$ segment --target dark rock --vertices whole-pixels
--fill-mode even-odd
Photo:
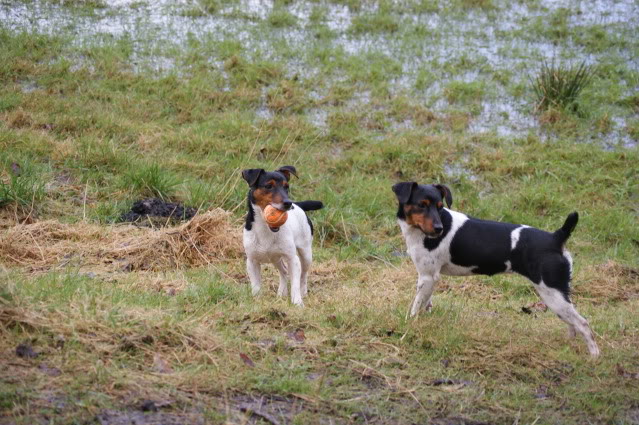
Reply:
[[[451,379],[437,379],[430,382],[429,385],[436,386],[442,386],[457,385],[468,386],[473,384],[473,382],[465,380]]]
[[[139,409],[145,412],[158,412],[158,408],[153,400],[146,400],[142,402]]]
[[[161,217],[165,219],[164,222],[171,221],[189,220],[195,216],[197,212],[197,208],[187,207],[177,203],[166,202],[160,199],[154,198],[136,201],[131,208],[131,210],[121,215],[118,221],[123,222],[142,223],[146,221],[151,221],[155,224],[164,224],[160,221],[151,219]]]
[[[16,348],[16,354],[18,357],[25,358],[34,358],[38,356],[38,353],[34,351],[31,345],[24,343],[23,344],[19,344]]]

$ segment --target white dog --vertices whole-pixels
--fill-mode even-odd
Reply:
[[[251,284],[253,295],[257,295],[261,287],[261,263],[272,263],[277,267],[280,277],[278,296],[288,296],[287,275],[291,278],[291,301],[298,306],[303,306],[303,298],[307,293],[307,276],[312,260],[312,248],[313,226],[305,211],[317,210],[323,207],[322,201],[292,202],[288,196],[289,181],[292,174],[297,177],[295,166],[284,166],[270,173],[262,169],[246,169],[241,174],[250,186],[247,203],[248,208],[243,235],[243,242],[247,258],[247,270]],[[263,216],[264,209],[269,205],[288,213],[288,218],[281,227],[269,227]]]

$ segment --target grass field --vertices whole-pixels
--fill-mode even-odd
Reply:
[[[124,0],[8,1],[0,3],[0,424],[224,424],[639,424],[639,40],[636,36],[639,8],[634,1],[399,0],[395,1],[313,0],[250,1],[246,0],[130,1]],[[590,360],[583,340],[568,340],[565,324],[541,307],[531,285],[518,275],[443,279],[435,293],[433,312],[406,321],[416,279],[395,219],[396,203],[390,186],[400,180],[446,183],[453,191],[453,208],[470,215],[556,230],[572,210],[581,217],[568,245],[575,261],[574,302],[594,329],[603,357]],[[273,267],[266,268],[263,296],[251,297],[240,243],[247,188],[239,172],[245,168],[272,168],[293,164],[301,176],[292,182],[292,199],[321,199],[327,208],[311,214],[315,227],[314,258],[304,310],[276,297],[277,277]],[[544,63],[572,67],[585,63],[594,74],[574,101],[541,106],[533,86]],[[190,224],[136,228],[115,222],[138,198],[158,197],[201,209]]]

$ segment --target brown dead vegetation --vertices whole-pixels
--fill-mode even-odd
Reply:
[[[14,226],[18,224],[31,224],[35,222],[35,216],[34,211],[13,204],[11,205],[0,209],[0,230],[7,229]]]
[[[150,270],[199,266],[230,258],[237,258],[242,254],[240,231],[231,221],[230,214],[222,209],[216,209],[199,215],[177,228],[165,229],[144,229],[131,226],[107,226],[85,223],[66,224],[51,220],[17,225],[9,228],[0,236],[0,263],[12,267],[22,267],[28,271],[41,272],[69,265],[94,270],[119,271]]]
[[[607,263],[588,266],[585,271],[579,274],[576,280],[579,284],[574,287],[574,294],[581,297],[587,298],[592,302],[596,304],[603,304],[612,301],[627,301],[633,298],[639,298],[639,269],[620,264],[610,259]]]

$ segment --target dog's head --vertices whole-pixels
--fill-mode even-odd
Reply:
[[[449,208],[452,204],[452,195],[450,189],[446,186],[441,184],[423,185],[419,185],[415,182],[402,182],[394,185],[392,189],[396,196],[399,203],[398,218],[405,220],[407,224],[420,229],[427,237],[436,238],[442,235],[443,227],[440,214],[443,209],[445,201]]]
[[[270,205],[282,211],[286,211],[290,209],[293,203],[289,198],[288,192],[289,188],[289,182],[291,175],[298,176],[295,167],[291,166],[284,166],[272,172],[268,172],[263,169],[248,169],[242,171],[242,176],[247,182],[250,188],[249,196],[252,202],[263,210],[266,206]]]

